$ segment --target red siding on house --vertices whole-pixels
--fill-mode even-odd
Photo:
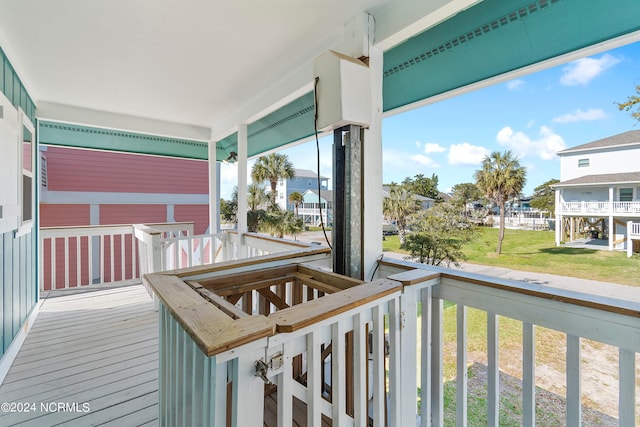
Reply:
[[[144,193],[208,194],[208,163],[204,161],[161,157],[57,147],[48,147],[46,152],[48,181],[48,189],[52,191],[122,192]]]
[[[162,223],[167,222],[167,210],[166,205],[125,204],[121,205],[112,205],[100,205],[100,224],[104,225],[109,224],[123,224],[146,223]]]
[[[83,204],[40,204],[40,221],[42,227],[71,226],[81,226],[90,224],[90,206]]]
[[[204,234],[209,225],[209,218],[208,205],[174,205],[174,219],[178,222],[194,222],[194,232],[196,235],[200,234]]]

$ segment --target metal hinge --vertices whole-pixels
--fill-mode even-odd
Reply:
[[[261,359],[257,360],[255,363],[255,371],[254,375],[261,378],[265,384],[270,385],[274,384],[268,379],[267,373],[269,370],[274,371],[279,369],[283,366],[283,362],[284,358],[282,353],[277,353],[267,362]]]

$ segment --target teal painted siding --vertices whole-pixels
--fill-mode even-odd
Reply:
[[[35,123],[35,105],[11,64],[2,49],[0,47],[0,89],[13,105],[21,108],[33,123]]]
[[[13,340],[36,303],[36,284],[34,278],[34,259],[33,232],[14,238],[14,232],[0,233],[0,276],[2,280],[2,285],[0,290],[2,297],[2,302],[0,306],[0,357],[4,354]]]

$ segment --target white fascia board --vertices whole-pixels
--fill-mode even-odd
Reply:
[[[40,202],[44,204],[163,204],[209,204],[209,198],[208,194],[177,194],[155,193],[133,193],[111,192],[85,192],[63,191],[53,191],[49,190],[41,194]]]
[[[477,3],[482,0],[438,0],[434,1],[414,0],[406,0],[401,2],[393,2],[386,8],[375,14],[375,46],[383,51],[387,50],[432,27]]]
[[[155,135],[159,136],[208,142],[211,136],[210,129],[206,127],[152,119],[96,110],[43,101],[39,103],[37,110],[38,119],[102,128]]]

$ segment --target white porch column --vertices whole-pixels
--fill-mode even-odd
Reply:
[[[246,257],[247,253],[247,249],[244,243],[244,234],[248,232],[247,216],[248,204],[247,200],[248,184],[247,172],[248,172],[247,158],[248,154],[248,138],[247,123],[239,124],[237,135],[237,139],[238,151],[237,155],[238,173],[238,196],[237,217],[239,244],[239,257]]]
[[[219,164],[216,157],[216,141],[210,141],[208,145],[208,163],[209,185],[209,232],[212,234],[219,232],[219,205],[220,187]]]
[[[378,259],[382,253],[382,108],[383,53],[383,52],[372,45],[372,39],[369,41],[369,65],[371,74],[372,108],[372,120],[369,128],[364,130],[363,165],[363,176],[367,178],[363,180],[363,261],[362,269],[365,281],[371,279],[372,274],[376,267]],[[364,215],[367,211],[369,215]]]

